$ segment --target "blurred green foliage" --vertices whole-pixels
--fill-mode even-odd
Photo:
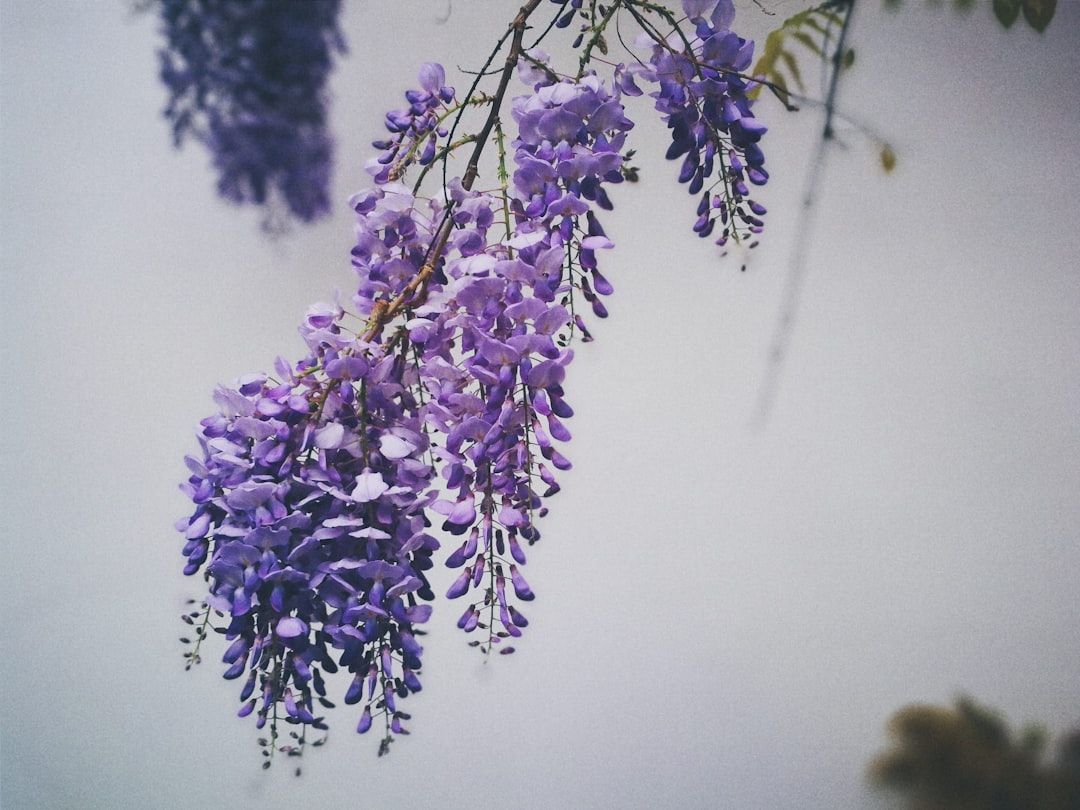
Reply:
[[[1028,727],[1015,736],[997,712],[963,697],[952,708],[929,705],[911,705],[896,712],[887,725],[893,740],[893,747],[870,762],[868,776],[875,786],[902,794],[907,810],[1080,810],[1080,727],[1067,734],[1058,745],[1056,759],[1051,763],[1045,762],[1046,732],[1038,727]]]
[[[991,0],[992,11],[997,19],[1005,28],[1010,28],[1022,12],[1026,22],[1039,33],[1043,32],[1052,20],[1057,6],[1057,0]],[[968,11],[976,7],[976,0],[952,0],[952,4],[957,11]],[[901,6],[905,0],[884,0],[886,8],[895,9]],[[926,0],[926,2],[941,6],[942,0]]]

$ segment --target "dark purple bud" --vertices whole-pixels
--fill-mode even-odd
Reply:
[[[292,659],[296,675],[299,679],[305,683],[311,680],[312,674],[310,669],[301,656],[294,655]]]
[[[344,702],[350,705],[354,704],[360,701],[363,696],[364,680],[361,674],[357,673],[345,695]]]
[[[688,193],[695,195],[700,192],[703,187],[703,184],[705,173],[704,167],[699,166],[695,171],[688,187]]]
[[[241,692],[240,699],[242,701],[246,700],[251,697],[255,686],[257,671],[252,670]]]
[[[237,678],[244,672],[246,665],[244,658],[242,658],[229,667],[223,675],[223,679],[230,680]]]
[[[469,618],[462,627],[465,633],[469,633],[476,629],[478,625],[480,616],[480,611],[474,608],[471,612]]]
[[[698,167],[696,152],[690,152],[684,160],[678,178],[678,183],[685,183],[689,181],[693,178]]]
[[[496,595],[498,603],[505,609],[506,605],[505,590],[505,578],[503,574],[501,565],[497,565],[495,582],[496,586]]]
[[[528,584],[515,565],[510,564],[511,579],[516,595],[523,601],[532,601],[535,597]]]
[[[238,588],[233,592],[232,607],[232,612],[233,616],[242,616],[248,613],[251,609],[251,604],[250,597],[243,588]]]
[[[378,685],[378,668],[374,663],[369,668],[367,677],[368,699],[369,701],[373,699]]]
[[[372,722],[372,718],[370,706],[366,706],[362,713],[356,729],[359,734],[366,733],[371,728]]]
[[[453,599],[460,597],[468,590],[470,581],[473,575],[473,567],[469,566],[463,571],[450,587],[446,593],[446,598]]]
[[[475,604],[470,604],[458,620],[457,625],[459,629],[464,629],[472,617],[476,608]]]
[[[512,622],[518,627],[522,628],[527,627],[529,623],[525,616],[518,611],[514,606],[510,606],[509,611]]]
[[[380,662],[382,670],[382,675],[387,678],[392,677],[393,665],[390,646],[384,644],[380,650]]]
[[[767,127],[762,123],[756,119],[751,117],[743,117],[736,122],[733,126],[733,134],[736,129],[741,130],[748,140],[752,142],[758,140],[767,131]]]
[[[696,210],[696,215],[700,217],[708,211],[710,206],[710,202],[709,193],[707,192],[703,194]]]
[[[515,561],[521,564],[526,564],[526,557],[518,542],[516,532],[511,531],[508,539],[511,555]]]
[[[278,584],[273,587],[270,598],[270,603],[273,610],[278,613],[284,613],[284,589],[282,585]]]
[[[408,690],[414,693],[418,692],[422,690],[422,685],[416,673],[411,669],[406,668],[403,672],[403,681]]]
[[[564,470],[568,470],[572,468],[571,462],[557,451],[551,448],[548,453],[545,453],[545,457],[552,461],[553,465],[558,469]]]
[[[242,636],[234,641],[226,651],[222,659],[224,663],[234,664],[239,659],[245,656],[249,648],[248,640]]]
[[[433,137],[428,140],[425,146],[425,148],[418,161],[420,165],[428,165],[433,161],[436,151],[436,139]]]
[[[547,420],[550,436],[560,441],[570,441],[572,437],[570,433],[554,414],[547,416]]]

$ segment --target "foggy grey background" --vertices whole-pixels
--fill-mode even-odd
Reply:
[[[334,710],[328,746],[308,751],[299,780],[284,757],[263,773],[252,719],[236,719],[238,683],[221,681],[220,649],[210,644],[202,667],[183,672],[180,613],[201,582],[184,578],[174,520],[189,510],[177,488],[215,385],[304,351],[295,329],[308,305],[351,286],[349,193],[368,184],[361,168],[387,109],[397,106],[423,60],[441,60],[459,89],[519,5],[515,2],[347,2],[343,25],[351,49],[332,79],[339,153],[333,220],[268,241],[258,229],[259,214],[218,202],[203,151],[172,152],[157,75],[157,22],[119,2],[0,0],[0,163],[3,356],[0,803],[5,808],[347,807],[370,808],[854,808],[879,806],[862,779],[866,762],[886,745],[884,721],[909,701],[947,702],[964,693],[1003,711],[1012,724],[1043,723],[1055,734],[1080,723],[1080,271],[1080,3],[1063,0],[1047,33],[1002,30],[982,3],[968,18],[912,0],[895,16],[862,2],[851,33],[857,61],[841,86],[841,108],[895,145],[900,163],[892,176],[880,172],[874,145],[846,124],[828,157],[797,325],[770,420],[754,429],[755,401],[780,303],[806,167],[821,120],[812,108],[790,117],[765,100],[768,224],[760,249],[722,260],[690,232],[694,205],[662,158],[664,131],[643,105],[631,106],[643,181],[615,190],[616,211],[602,220],[618,246],[602,266],[617,288],[594,343],[580,347],[567,384],[574,465],[530,556],[531,624],[515,656],[484,663],[453,625],[462,607],[439,602],[426,643],[423,693],[408,700],[412,733],[380,761],[374,736],[356,737],[354,711]],[[762,1],[774,17],[743,1],[736,29],[757,39],[804,3]]]

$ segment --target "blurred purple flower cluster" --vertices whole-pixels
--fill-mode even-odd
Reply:
[[[177,146],[190,135],[208,146],[218,175],[218,192],[229,201],[262,205],[280,196],[290,214],[306,222],[328,213],[333,145],[326,128],[326,82],[335,54],[345,47],[336,23],[341,0],[306,0],[292,3],[279,0],[150,0],[159,10],[166,46],[161,52],[161,77],[170,95],[165,114],[171,123]]]

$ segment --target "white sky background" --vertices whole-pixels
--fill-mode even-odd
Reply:
[[[351,50],[335,75],[333,121],[340,144],[334,220],[269,242],[257,228],[258,215],[217,201],[206,155],[193,146],[172,152],[156,70],[156,21],[115,2],[0,0],[0,170],[4,387],[0,803],[5,808],[363,807],[836,808],[877,806],[862,782],[866,761],[885,746],[884,721],[909,701],[948,702],[963,692],[1002,710],[1012,723],[1045,722],[1055,733],[1080,723],[1080,228],[1080,3],[1063,0],[1048,32],[1003,31],[982,4],[968,20],[912,0],[895,16],[866,0],[851,32],[857,60],[841,87],[841,107],[894,143],[901,163],[885,177],[870,142],[845,126],[824,176],[797,326],[772,417],[761,431],[750,427],[785,276],[803,178],[820,119],[813,110],[789,117],[765,101],[768,228],[745,273],[690,233],[695,202],[673,183],[678,165],[663,162],[664,134],[645,106],[633,106],[643,182],[615,189],[616,211],[602,219],[619,248],[601,260],[616,288],[595,343],[580,347],[567,384],[575,470],[565,477],[526,572],[538,597],[517,654],[485,665],[453,624],[464,605],[437,603],[426,646],[423,693],[406,701],[413,733],[379,761],[374,736],[356,737],[351,707],[332,711],[329,745],[309,751],[300,780],[283,757],[263,773],[253,721],[234,718],[240,683],[221,681],[223,645],[207,647],[203,666],[183,672],[178,615],[202,581],[184,578],[174,520],[189,510],[176,488],[215,385],[304,351],[295,329],[308,305],[351,285],[349,193],[366,184],[361,168],[387,109],[397,106],[423,60],[443,61],[460,91],[468,85],[454,65],[477,66],[519,4],[478,0],[443,2],[350,0],[343,23]],[[757,38],[803,3],[762,1],[777,17],[742,2],[736,28]]]

